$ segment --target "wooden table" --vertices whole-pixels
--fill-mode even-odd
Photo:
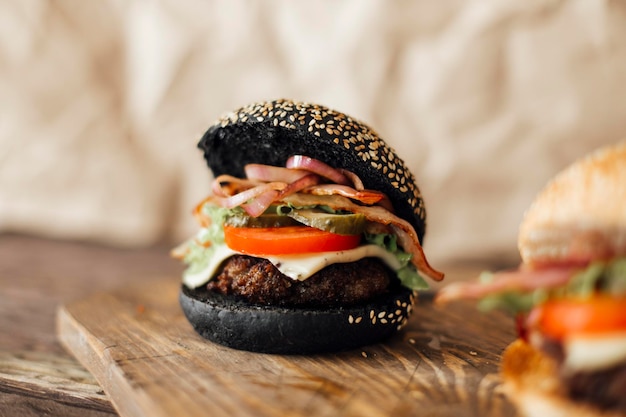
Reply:
[[[0,415],[99,416],[117,415],[112,402],[91,374],[84,369],[58,342],[55,330],[55,315],[61,305],[76,302],[98,293],[114,291],[127,286],[129,282],[162,285],[163,280],[174,279],[180,275],[181,266],[168,256],[168,247],[164,246],[141,250],[123,250],[88,244],[63,242],[13,235],[2,235],[0,242]],[[496,317],[497,326],[490,328],[467,327],[463,333],[466,338],[481,338],[475,350],[458,345],[448,346],[462,362],[490,375],[486,384],[497,384],[492,377],[497,370],[497,360],[504,345],[514,338],[513,330],[508,328],[508,317]],[[495,268],[503,265],[479,263],[475,264],[452,265],[446,269],[448,282],[465,278],[488,266]],[[380,363],[388,352],[381,346],[357,352],[360,355],[379,355]],[[452,309],[452,318],[461,314],[478,314],[466,305]],[[440,343],[440,337],[422,341],[413,339],[410,331],[403,337],[411,343]],[[511,415],[515,414],[504,403],[497,414]],[[455,415],[455,409],[446,414],[444,394],[444,408],[432,415]],[[454,333],[455,329],[449,328],[445,331]],[[341,358],[350,358],[349,353]],[[467,346],[473,346],[470,339]],[[276,359],[273,364],[282,362]]]

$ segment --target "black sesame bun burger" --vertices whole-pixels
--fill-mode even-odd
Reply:
[[[444,276],[429,265],[420,245],[425,233],[426,214],[423,201],[412,175],[398,157],[372,129],[346,115],[318,105],[281,100],[251,104],[226,115],[208,130],[198,144],[215,177],[211,194],[195,208],[194,213],[201,226],[197,235],[174,250],[173,254],[188,265],[184,273],[180,302],[185,315],[198,333],[208,339],[233,348],[258,352],[296,354],[344,350],[381,341],[403,327],[411,313],[417,289],[428,287],[421,274],[440,281]]]
[[[483,282],[447,286],[438,296],[439,302],[462,297],[478,299],[483,309],[504,308],[517,317],[519,338],[505,350],[502,362],[502,373],[507,391],[527,416],[626,416],[626,141],[597,151],[576,162],[554,178],[541,192],[527,211],[520,227],[518,245],[523,263],[518,270],[484,275]]]

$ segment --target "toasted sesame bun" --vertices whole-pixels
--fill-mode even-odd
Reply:
[[[244,166],[249,163],[258,163],[282,166],[290,156],[298,154],[318,159],[334,167],[350,170],[359,176],[365,187],[383,192],[389,197],[397,214],[413,226],[422,243],[426,227],[426,213],[422,197],[412,174],[396,154],[377,134],[372,128],[344,114],[319,105],[285,100],[277,100],[251,104],[228,114],[223,117],[205,133],[198,145],[203,151],[209,167],[215,176],[226,174],[240,177],[244,176]]]
[[[214,342],[236,349],[264,353],[287,354],[304,354],[340,351],[380,342],[397,332],[407,321],[415,301],[415,293],[405,288],[382,295],[367,303],[355,306],[323,309],[291,308],[262,305],[251,305],[227,296],[211,292],[205,288],[193,289],[182,286],[179,298],[180,304],[188,320],[200,335]]]
[[[557,376],[557,365],[553,360],[522,340],[518,339],[507,347],[503,355],[501,366],[501,372],[508,397],[514,402],[523,415],[531,417],[624,417],[624,414],[613,411],[604,411],[586,404],[575,402],[566,397],[562,385]]]
[[[526,213],[519,232],[518,247],[523,261],[528,264],[556,263],[574,261],[585,261],[626,255],[626,141],[621,143],[600,149],[576,162],[555,177],[539,194]]]

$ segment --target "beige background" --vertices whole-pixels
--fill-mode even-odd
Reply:
[[[345,112],[370,124],[400,153],[415,174],[426,199],[429,218],[425,247],[434,262],[516,255],[515,242],[517,226],[527,205],[546,180],[575,158],[600,145],[622,139],[626,130],[626,3],[621,1],[471,0],[420,1],[235,1],[116,0],[86,1],[0,0],[0,230],[134,247],[181,240],[195,231],[190,208],[208,192],[209,174],[195,145],[204,130],[222,113],[252,101],[284,97],[316,102]]]

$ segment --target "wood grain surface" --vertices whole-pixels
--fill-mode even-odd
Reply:
[[[126,285],[131,275],[134,282],[145,284],[180,274],[181,265],[167,255],[171,245],[140,249],[123,249],[79,242],[60,241],[29,236],[0,234],[0,416],[16,416],[111,417],[117,415],[107,396],[92,375],[65,350],[56,337],[55,317],[59,305],[75,300],[82,299],[95,292],[108,290]]]
[[[186,321],[178,305],[179,279],[153,281],[149,287],[139,284],[116,290],[103,292],[59,307],[57,318],[57,330],[60,340],[96,378],[108,395],[119,414],[123,416],[313,416],[515,416],[515,411],[503,395],[497,371],[502,349],[515,338],[512,320],[504,314],[480,314],[472,305],[460,303],[443,307],[433,306],[428,295],[422,295],[408,326],[387,342],[337,354],[306,356],[288,356],[257,354],[229,349],[201,339]]]

